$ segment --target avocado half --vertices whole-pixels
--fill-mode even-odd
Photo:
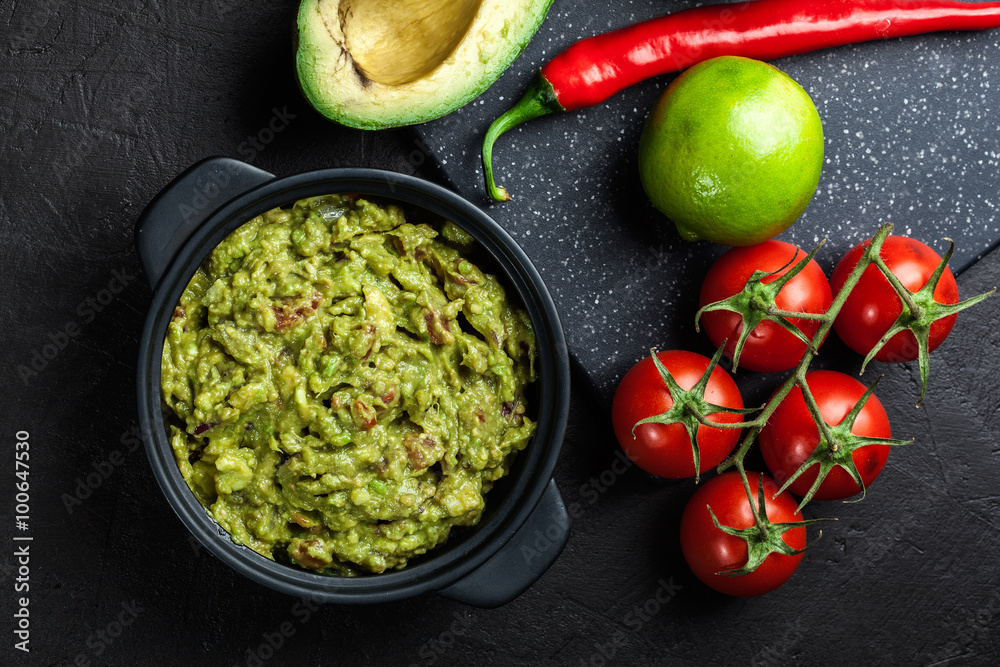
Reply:
[[[490,86],[520,54],[540,26],[553,0],[302,0],[297,17],[296,67],[299,83],[307,99],[323,115],[349,127],[376,129],[408,125],[434,120],[470,102]]]

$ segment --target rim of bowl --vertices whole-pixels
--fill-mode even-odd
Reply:
[[[286,593],[326,602],[372,602],[399,599],[442,588],[469,574],[499,550],[511,538],[535,508],[552,475],[564,435],[569,406],[569,358],[564,335],[556,307],[538,271],[512,237],[486,213],[449,189],[416,177],[376,169],[334,168],[306,172],[274,179],[240,194],[216,209],[179,249],[155,289],[142,333],[137,378],[139,419],[145,448],[155,476],[171,507],[196,538],[227,565],[256,582]],[[529,446],[518,455],[515,465],[523,466],[502,506],[455,543],[450,540],[430,551],[423,561],[400,570],[355,577],[342,577],[318,574],[272,561],[233,541],[200,504],[183,479],[170,448],[163,415],[160,385],[160,360],[169,317],[189,279],[210,251],[234,229],[268,210],[306,197],[338,193],[356,193],[397,200],[405,207],[419,207],[452,222],[473,236],[502,272],[501,284],[517,293],[535,328],[538,408],[538,427]]]

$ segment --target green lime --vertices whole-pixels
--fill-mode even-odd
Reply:
[[[823,160],[823,133],[820,117],[810,97],[796,81],[767,63],[742,57],[724,56],[701,62],[678,76],[659,99],[646,121],[639,144],[639,166],[643,187],[654,205],[674,222],[681,237],[688,240],[702,239],[729,245],[752,245],[771,238],[786,229],[802,214],[817,188]]]

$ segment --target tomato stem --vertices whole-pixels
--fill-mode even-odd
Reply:
[[[901,302],[900,314],[892,325],[866,355],[861,367],[862,374],[867,365],[888,342],[898,334],[909,331],[917,342],[918,352],[917,356],[921,388],[916,407],[920,407],[925,397],[929,374],[930,330],[933,323],[943,318],[952,316],[995,293],[995,289],[955,304],[942,304],[937,302],[934,295],[941,277],[954,251],[954,243],[949,239],[949,249],[923,287],[915,292],[910,292],[892,272],[879,253],[871,261],[876,266],[896,292]]]
[[[832,449],[836,449],[838,445],[836,437],[833,431],[822,416],[818,403],[804,375],[799,383],[805,403],[810,414],[820,433],[821,443],[828,443]]]
[[[853,459],[853,451],[872,444],[892,445],[904,445],[913,442],[889,438],[879,438],[855,435],[853,431],[856,420],[872,395],[882,376],[880,376],[869,386],[844,417],[836,425],[828,425],[821,415],[811,390],[803,389],[803,394],[812,418],[823,434],[810,456],[795,470],[778,490],[779,494],[785,490],[808,469],[817,466],[816,478],[798,506],[799,512],[812,499],[831,470],[838,466],[844,469],[858,486],[862,495],[859,501],[866,496],[866,487]]]
[[[918,320],[923,317],[923,309],[914,297],[913,293],[905,287],[896,275],[891,270],[879,254],[869,259],[879,270],[894,289],[899,297],[904,307],[914,319]],[[937,280],[932,280],[936,284]],[[941,266],[943,267],[944,261]]]
[[[803,356],[791,374],[772,396],[753,422],[736,452],[718,466],[717,471],[722,472],[736,465],[743,476],[743,461],[756,439],[760,431],[781,402],[796,384],[804,384],[805,373],[817,353],[817,346],[827,335],[837,315],[868,265],[872,254],[878,256],[884,241],[892,231],[893,223],[886,223],[877,230],[870,244],[862,258],[849,274],[843,287],[834,298],[830,306],[824,314],[819,327],[813,336]],[[822,244],[813,249],[813,256]]]
[[[825,312],[823,313],[814,313],[790,311],[774,308],[767,308],[767,314],[779,317],[825,321],[827,317]]]
[[[693,387],[687,390],[682,389],[655,352],[655,348],[650,350],[652,360],[671,397],[672,406],[665,412],[639,420],[632,426],[632,433],[634,438],[636,427],[644,423],[680,424],[686,428],[691,445],[696,484],[700,481],[701,459],[697,436],[700,425],[725,428],[746,428],[747,422],[725,422],[717,423],[707,418],[708,414],[727,413],[743,415],[757,412],[755,408],[733,408],[714,404],[707,401],[705,397],[708,384],[724,351],[724,341],[710,361],[705,371]]]
[[[809,265],[826,241],[822,240],[812,251],[796,262],[800,250],[796,249],[791,258],[775,271],[769,272],[758,269],[752,273],[741,291],[727,298],[703,306],[695,314],[695,330],[700,330],[700,318],[704,312],[723,310],[738,313],[740,318],[739,334],[731,355],[733,373],[737,371],[744,346],[753,331],[766,319],[779,326],[815,352],[818,344],[809,338],[792,320],[799,319],[824,322],[827,317],[825,313],[810,313],[789,311],[777,308],[776,303],[778,295],[784,287]],[[772,276],[776,277],[768,283],[763,281]]]
[[[894,227],[889,222],[878,229],[827,310],[821,314],[789,312],[778,309],[772,305],[762,308],[754,299],[763,295],[760,279],[772,274],[756,271],[741,295],[700,308],[695,318],[696,330],[701,313],[710,310],[727,309],[733,300],[742,299],[744,322],[733,363],[735,370],[743,340],[759,322],[763,313],[807,342],[807,348],[792,372],[760,410],[755,419],[744,423],[748,430],[736,451],[715,469],[720,473],[733,467],[739,472],[754,518],[755,528],[739,529],[720,525],[713,512],[712,519],[718,529],[746,540],[748,544],[748,563],[741,568],[719,574],[736,575],[752,572],[768,554],[788,547],[779,537],[785,526],[810,524],[823,519],[804,520],[798,524],[772,524],[767,521],[762,479],[758,481],[758,511],[744,465],[745,458],[767,421],[795,386],[799,386],[808,410],[820,434],[820,441],[813,453],[779,488],[775,497],[786,490],[805,470],[818,465],[817,478],[799,504],[798,511],[811,501],[827,473],[835,466],[842,466],[858,485],[864,498],[865,486],[853,461],[853,450],[872,444],[902,445],[913,441],[856,436],[852,433],[853,425],[880,378],[875,381],[840,422],[832,427],[823,418],[818,404],[806,380],[806,373],[837,316],[868,266],[875,265],[897,292],[903,306],[903,313],[863,362],[861,372],[879,349],[895,334],[905,330],[912,331],[920,347],[921,402],[926,389],[928,370],[928,336],[931,323],[965,309],[995,293],[995,289],[956,304],[938,304],[932,295],[954,250],[953,243],[926,285],[917,292],[910,292],[891,271],[881,256],[881,248]],[[788,318],[808,319],[821,322],[810,340],[789,322]],[[813,249],[807,259],[766,287],[781,286],[803,267],[820,249],[822,242]]]
[[[742,529],[720,524],[720,523],[709,505],[708,509],[715,527],[725,533],[738,537],[747,543],[747,561],[742,567],[717,573],[723,576],[739,576],[753,572],[773,553],[794,556],[802,553],[805,549],[795,549],[785,542],[783,535],[787,531],[829,519],[823,518],[779,523],[771,522],[767,515],[764,487],[764,478],[761,473],[757,478],[757,506],[750,500],[750,506],[755,522],[754,526]],[[741,471],[741,476],[748,498],[753,498],[745,471]],[[814,539],[806,548],[816,541]]]

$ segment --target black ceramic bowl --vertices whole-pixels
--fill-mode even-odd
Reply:
[[[432,591],[479,606],[496,606],[516,597],[546,571],[566,542],[569,518],[551,477],[565,429],[569,402],[569,366],[567,349],[556,309],[537,271],[509,235],[481,210],[445,188],[413,177],[371,169],[334,169],[317,171],[281,178],[229,158],[208,158],[177,177],[146,208],[136,226],[136,243],[143,270],[154,294],[142,334],[137,375],[139,419],[148,459],[167,499],[184,524],[205,547],[237,571],[258,582],[285,593],[324,602],[363,603],[394,600]],[[517,457],[510,473],[489,492],[484,516],[476,527],[454,532],[447,542],[398,571],[355,577],[321,575],[271,561],[232,541],[199,503],[180,474],[169,445],[160,390],[160,358],[168,323],[186,283],[211,250],[236,227],[268,210],[307,197],[332,193],[356,193],[397,201],[406,209],[422,209],[462,227],[476,239],[512,296],[519,298],[531,318],[537,337],[538,380],[533,384],[538,426],[532,442]]]

